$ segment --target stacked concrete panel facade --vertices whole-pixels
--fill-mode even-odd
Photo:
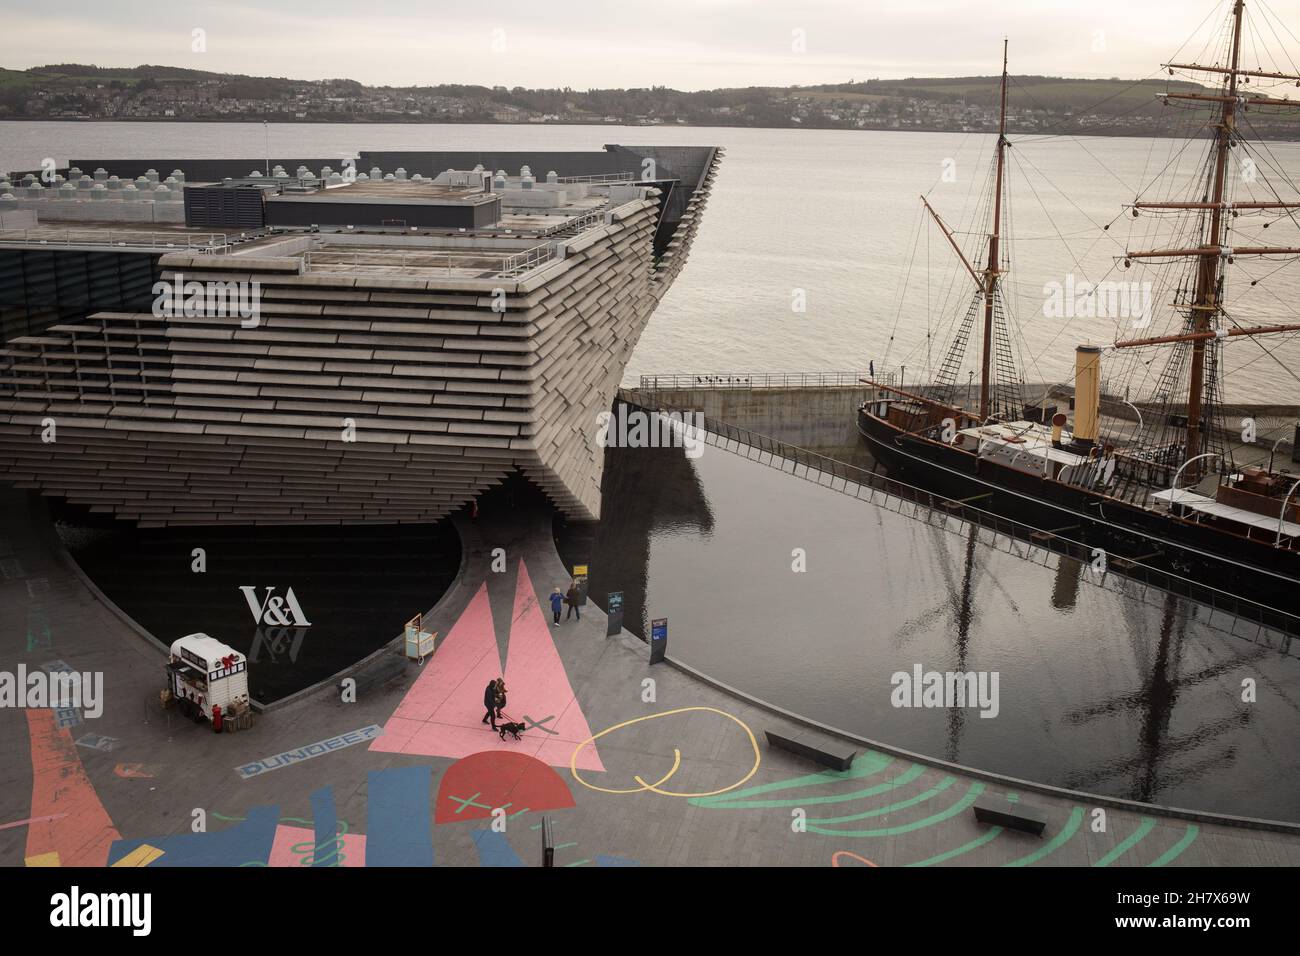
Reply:
[[[161,258],[164,280],[259,283],[257,327],[238,315],[101,312],[11,341],[0,355],[0,469],[7,481],[148,526],[194,524],[409,522],[441,519],[518,468],[574,519],[598,518],[603,450],[595,446],[597,414],[609,408],[630,355],[654,308],[684,262],[719,159],[714,154],[664,255],[655,261],[652,246],[659,210],[657,190],[644,188],[607,211],[604,222],[562,239],[551,258],[508,278],[413,268],[375,276],[313,269],[303,251],[336,247],[320,236],[290,236],[226,254],[171,254]]]

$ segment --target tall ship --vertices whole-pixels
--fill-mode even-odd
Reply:
[[[576,520],[598,518],[603,450],[596,445],[598,414],[609,409],[627,362],[654,309],[684,265],[723,153],[716,147],[611,145],[599,150],[361,152],[344,158],[81,160],[0,179],[0,480],[144,526],[435,522],[517,472],[543,491],[561,512]]]
[[[1151,567],[1292,614],[1300,613],[1300,476],[1280,466],[1272,436],[1255,435],[1253,421],[1225,420],[1225,347],[1254,341],[1261,362],[1274,362],[1274,380],[1297,378],[1273,352],[1280,335],[1300,330],[1300,325],[1253,319],[1229,298],[1235,268],[1260,263],[1245,278],[1252,284],[1293,264],[1300,242],[1268,244],[1268,226],[1295,227],[1300,194],[1267,149],[1249,136],[1252,115],[1295,111],[1297,104],[1269,91],[1300,85],[1300,74],[1242,65],[1244,0],[1234,0],[1204,62],[1170,62],[1162,69],[1194,83],[1171,83],[1164,102],[1203,136],[1187,146],[1205,145],[1204,162],[1175,198],[1141,195],[1123,212],[1143,227],[1149,245],[1125,247],[1114,263],[1118,271],[1137,270],[1165,327],[1158,334],[1150,316],[1127,324],[1109,346],[1078,345],[1070,415],[1043,399],[1028,403],[1016,345],[1022,340],[1005,292],[1009,263],[1006,198],[1008,73],[1004,43],[998,133],[987,190],[987,224],[974,255],[923,197],[925,209],[960,261],[959,276],[972,290],[932,380],[912,387],[874,372],[856,421],[873,457],[895,478],[960,504],[1015,519],[1049,541],[1054,535],[1086,544],[1118,570]],[[961,370],[970,344],[976,347],[969,383]]]

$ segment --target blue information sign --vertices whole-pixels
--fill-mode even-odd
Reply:
[[[650,658],[650,664],[662,662],[666,657],[668,622],[665,618],[652,620],[651,625]]]

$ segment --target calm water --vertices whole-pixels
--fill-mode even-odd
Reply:
[[[1092,584],[1076,562],[1052,557],[1045,567],[710,447],[694,462],[671,450],[609,450],[602,520],[591,540],[561,542],[591,564],[591,593],[602,607],[608,590],[624,590],[628,625],[644,635],[649,617],[669,618],[669,654],[727,684],[826,724],[929,755],[1045,783],[1164,804],[1300,821],[1294,782],[1300,772],[1300,659],[1209,627],[1199,607],[1163,594],[1141,603]],[[997,671],[999,675],[999,716],[982,719],[976,710],[894,708],[890,676],[918,665],[927,671]],[[1257,703],[1241,702],[1242,682],[1249,677],[1258,687]],[[792,551],[806,552],[806,572],[792,572]]]
[[[166,644],[189,633],[204,632],[248,655],[251,695],[262,703],[279,699],[327,678],[400,636],[405,622],[438,602],[460,567],[460,541],[448,520],[435,525],[139,529],[65,505],[56,512],[58,532],[66,548],[107,596],[149,632]],[[267,604],[268,588],[282,611],[258,619],[240,587],[252,586],[259,608]],[[302,626],[288,604],[279,603],[291,589],[307,625]],[[192,554],[197,547],[205,551],[206,571],[195,573]]]
[[[271,154],[345,156],[364,148],[598,148],[605,143],[721,144],[728,150],[688,266],[661,305],[632,357],[627,380],[643,373],[864,368],[868,360],[906,366],[910,378],[939,363],[954,313],[964,305],[968,280],[939,234],[916,233],[922,191],[955,230],[972,230],[994,138],[975,134],[637,127],[344,125],[270,125]],[[1111,271],[1131,234],[1133,248],[1151,247],[1150,216],[1134,222],[1121,208],[1167,168],[1161,186],[1142,198],[1183,198],[1203,152],[1176,139],[1015,137],[1008,163],[1014,245],[1009,297],[1024,334],[1022,364],[1028,381],[1059,381],[1072,375],[1073,345],[1114,341],[1115,325],[1111,320],[1045,318],[1043,288],[1049,282],[1138,278],[1138,272]],[[21,123],[0,123],[0,169],[31,168],[48,155],[63,163],[72,157],[256,157],[265,149],[261,124]],[[1278,264],[1243,261],[1228,292],[1239,322],[1296,322],[1292,304],[1300,299],[1300,267],[1272,275],[1253,288],[1249,281],[1269,274]],[[1227,345],[1228,401],[1300,402],[1300,382],[1247,340]],[[1292,182],[1300,179],[1300,144],[1269,143],[1258,168],[1275,162]],[[1291,246],[1300,241],[1293,225],[1276,224],[1264,233],[1254,221],[1236,240]],[[1300,369],[1300,340],[1270,338],[1279,360]],[[1158,287],[1154,329],[1163,329],[1165,298]],[[795,290],[802,290],[807,311],[792,312]],[[1243,190],[1267,199],[1262,182]],[[942,181],[946,162],[956,181]]]

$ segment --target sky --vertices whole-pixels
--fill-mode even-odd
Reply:
[[[160,3],[155,0],[61,0],[25,14],[13,7],[0,32],[0,65],[12,69],[71,62],[108,66],[169,65],[222,72],[310,79],[345,77],[370,85],[430,85],[452,83],[576,89],[663,86],[686,90],[758,85],[807,85],[873,78],[985,75],[999,72],[1001,37],[1009,37],[1012,73],[1134,79],[1151,76],[1188,40],[1184,54],[1199,51],[1222,25],[1232,0],[682,0],[531,0],[408,0],[282,0]],[[1262,38],[1300,60],[1300,0],[1248,0],[1247,9]]]

